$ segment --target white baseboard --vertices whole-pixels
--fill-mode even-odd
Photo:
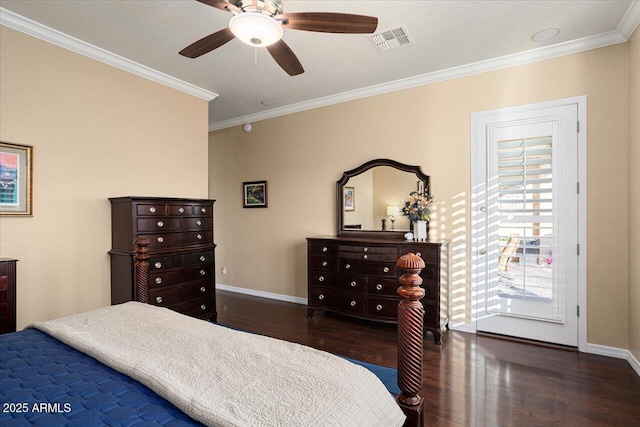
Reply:
[[[216,288],[220,290],[243,294],[253,296],[276,300],[294,303],[303,305],[307,305],[307,299],[299,297],[256,290],[251,289],[232,286],[221,284],[216,284]]]
[[[595,344],[587,343],[583,351],[586,353],[601,355],[615,358],[627,360],[636,373],[640,376],[640,363],[635,357],[629,350]]]
[[[475,334],[476,333],[476,329],[475,324],[459,323],[449,321],[448,328],[451,330]]]

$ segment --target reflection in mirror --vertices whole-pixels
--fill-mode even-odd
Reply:
[[[410,226],[408,218],[402,215],[402,207],[409,193],[418,190],[418,179],[415,173],[403,171],[389,166],[376,166],[356,176],[349,178],[344,187],[345,191],[343,204],[344,229],[382,230],[382,222],[384,218],[386,225],[386,231],[410,231]],[[353,204],[348,204],[347,199],[353,196]],[[349,187],[349,194],[346,193]]]

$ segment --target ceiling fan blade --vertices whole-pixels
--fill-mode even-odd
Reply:
[[[240,12],[239,8],[233,4],[232,4],[227,0],[197,0],[197,1],[210,6],[226,11],[229,10],[234,10],[232,11]]]
[[[191,44],[179,52],[180,55],[191,58],[196,58],[209,52],[221,46],[235,38],[235,37],[228,27],[215,33],[209,35]]]
[[[276,43],[267,47],[267,49],[276,62],[281,66],[281,68],[291,76],[302,74],[304,70],[301,64],[296,56],[286,43],[282,39]]]
[[[323,12],[300,12],[298,13],[285,13],[276,16],[276,19],[284,19],[283,24],[284,28],[318,32],[337,33],[372,33],[376,30],[378,22],[378,18],[361,15]]]

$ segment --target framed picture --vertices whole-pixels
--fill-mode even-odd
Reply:
[[[347,211],[355,211],[355,188],[353,187],[344,187],[344,210]]]
[[[0,215],[21,215],[28,216],[32,215],[32,153],[33,147],[24,145],[0,142]]]
[[[243,182],[243,208],[267,208],[267,181],[254,181],[252,182]]]

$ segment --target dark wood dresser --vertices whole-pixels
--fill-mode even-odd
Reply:
[[[0,334],[8,333],[16,331],[16,264],[17,260],[8,258],[0,258]]]
[[[135,300],[172,309],[181,313],[215,322],[217,318],[215,291],[215,246],[213,236],[213,207],[215,200],[198,199],[133,197],[110,198],[112,210],[112,248],[109,252],[111,259],[111,304]],[[149,285],[138,296],[134,285],[135,239],[143,236],[149,239],[148,253],[149,257]]]
[[[410,242],[402,240],[358,237],[318,237],[308,239],[308,316],[312,317],[315,310],[325,310],[376,321],[397,323],[398,304],[400,299],[396,292],[400,285],[398,280],[402,272],[397,269],[396,262],[400,256],[412,252],[422,257],[426,265],[420,274],[424,282],[425,297],[421,300],[425,310],[424,330],[433,332],[435,343],[441,343],[442,332],[448,321],[448,242]]]

